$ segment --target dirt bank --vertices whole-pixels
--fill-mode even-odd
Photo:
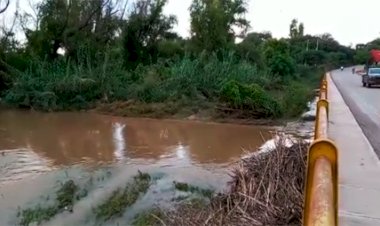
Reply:
[[[197,202],[184,203],[177,206],[175,210],[170,211],[153,209],[138,218],[139,222],[144,222],[150,225],[252,225],[301,225],[302,221],[303,199],[303,188],[305,179],[306,161],[306,156],[308,143],[302,141],[295,143],[289,144],[286,137],[282,137],[276,144],[275,150],[259,154],[253,154],[243,159],[235,166],[231,172],[232,178],[228,184],[230,188],[224,193],[212,197],[209,204],[204,204]]]
[[[201,108],[184,107],[174,103],[158,103],[153,104],[137,103],[130,101],[125,102],[116,102],[107,104],[103,103],[97,105],[97,107],[88,111],[109,115],[127,117],[138,117],[160,119],[169,119],[184,120],[208,122],[229,123],[233,124],[248,125],[273,126],[284,126],[287,122],[295,120],[293,119],[276,119],[272,118],[268,119],[258,119],[241,115],[241,112],[237,111],[232,112],[230,111],[223,111],[213,104],[207,104]]]

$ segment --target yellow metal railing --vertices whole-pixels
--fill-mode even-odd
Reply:
[[[322,80],[320,90],[319,99],[317,105],[317,109],[314,140],[309,149],[307,167],[305,191],[305,201],[303,217],[303,226],[333,226],[338,225],[338,184],[337,180],[338,170],[338,153],[336,145],[332,141],[328,139],[328,119],[329,113],[328,90],[327,74]]]

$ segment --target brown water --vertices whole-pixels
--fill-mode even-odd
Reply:
[[[160,120],[122,118],[86,113],[41,113],[25,111],[4,110],[0,111],[0,190],[3,200],[0,205],[0,214],[7,217],[0,217],[0,225],[6,225],[17,206],[29,203],[42,192],[51,189],[58,179],[68,177],[85,178],[95,170],[101,167],[114,168],[115,172],[111,180],[107,185],[111,189],[125,182],[126,178],[140,169],[153,173],[158,172],[168,175],[167,182],[174,180],[190,181],[196,183],[205,183],[213,187],[222,188],[228,179],[226,172],[229,165],[240,158],[246,150],[255,150],[270,138],[269,129],[264,127],[242,126],[236,125]],[[24,193],[26,185],[29,192]]]

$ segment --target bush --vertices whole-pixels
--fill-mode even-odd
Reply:
[[[283,54],[279,54],[275,56],[268,61],[270,69],[272,73],[280,76],[285,79],[285,78],[292,77],[295,73],[295,64],[293,59],[288,55]]]
[[[292,82],[286,87],[284,96],[282,100],[281,99],[282,107],[285,111],[284,114],[288,117],[296,117],[298,116],[307,109],[307,102],[311,100],[313,95],[313,92],[306,86],[298,82]]]
[[[156,71],[155,73],[147,75],[147,70],[138,72],[138,77],[142,77],[143,82],[142,85],[146,84],[146,77],[153,76],[155,87],[150,87],[149,92],[152,92],[152,90],[157,89],[164,93],[160,101],[184,99],[201,100],[216,101],[220,90],[223,84],[227,81],[231,79],[244,83],[251,83],[256,80],[260,80],[257,69],[255,66],[245,62],[239,62],[233,53],[223,53],[220,60],[216,54],[208,56],[207,58],[201,55],[193,59],[189,56],[186,56],[180,60],[169,63],[165,72],[161,74]],[[165,68],[161,64],[158,68]],[[150,69],[155,66],[149,66]]]
[[[157,104],[174,103],[178,106],[185,107],[194,105],[198,110],[211,103],[218,104],[226,104],[229,108],[241,111],[243,117],[256,118],[279,117],[284,114],[282,109],[291,109],[285,115],[296,116],[308,101],[303,102],[307,96],[304,91],[318,86],[319,76],[315,76],[316,67],[298,66],[297,70],[299,73],[295,75],[293,66],[289,67],[286,58],[276,57],[271,58],[275,63],[271,66],[286,74],[280,75],[271,73],[271,68],[259,69],[253,64],[240,59],[234,52],[220,52],[216,54],[202,54],[195,56],[186,55],[180,59],[163,60],[151,65],[140,65],[136,69],[129,71],[122,66],[122,62],[109,60],[106,54],[101,64],[93,64],[85,54],[81,55],[75,63],[61,59],[51,62],[32,60],[28,70],[13,73],[10,87],[3,92],[4,99],[7,103],[25,107],[31,107],[42,110],[61,110],[84,109],[92,107],[99,102],[132,101],[131,103],[150,104]],[[306,84],[288,87],[289,82],[301,81]],[[288,94],[276,100],[273,96],[284,91]]]
[[[126,83],[126,74],[123,70],[117,63],[109,65],[106,58],[102,65],[94,66],[86,62],[81,62],[73,64],[60,61],[52,63],[34,61],[28,70],[15,76],[12,87],[4,93],[5,101],[11,104],[21,105],[29,107],[33,107],[42,110],[61,110],[86,108],[92,105],[94,102],[103,98],[112,100],[121,98],[121,93],[126,89],[122,86]]]
[[[252,110],[254,115],[259,118],[276,117],[280,116],[282,113],[279,103],[275,100],[257,84],[244,85],[236,81],[232,80],[224,84],[221,91],[221,99],[227,103],[231,107],[237,109],[248,110]]]

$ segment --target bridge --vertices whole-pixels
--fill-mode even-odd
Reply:
[[[346,226],[357,225],[380,225],[380,162],[378,157],[380,153],[380,88],[370,88],[362,87],[361,76],[353,73],[350,67],[342,71],[338,70],[328,73],[322,83],[315,130],[315,142],[310,146],[308,161],[308,170],[306,190],[304,218],[304,225],[342,225]]]

